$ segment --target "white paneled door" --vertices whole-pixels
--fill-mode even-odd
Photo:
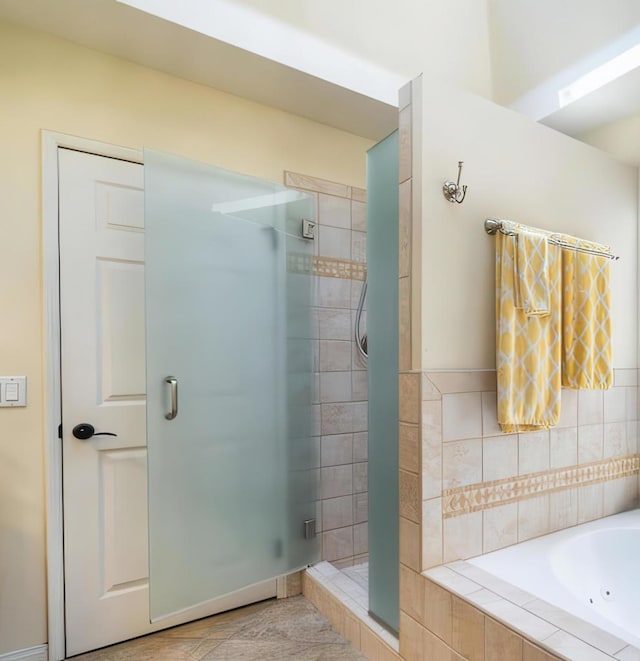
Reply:
[[[150,624],[149,611],[145,380],[144,272],[144,214],[143,165],[60,148],[59,171],[60,262],[64,517],[66,652],[70,656],[275,595],[275,579],[207,603],[167,620]]]

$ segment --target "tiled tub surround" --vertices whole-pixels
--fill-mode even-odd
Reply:
[[[368,547],[367,523],[368,515],[367,480],[368,402],[366,365],[359,356],[353,339],[356,310],[366,273],[366,192],[361,189],[300,174],[285,172],[285,185],[313,194],[316,199],[318,220],[314,245],[315,258],[312,267],[316,286],[316,303],[314,323],[314,394],[315,438],[319,476],[319,498],[315,529],[321,535],[322,559],[344,566],[366,560]],[[361,322],[362,331],[366,330],[366,313]],[[310,265],[297,265],[305,269]]]
[[[458,559],[466,559],[555,531],[633,508],[638,504],[638,475],[640,468],[637,435],[637,369],[615,369],[615,386],[607,391],[562,391],[562,418],[558,426],[548,431],[501,435],[495,417],[495,371],[433,371],[400,375],[400,414],[401,514],[405,519],[405,535],[416,535],[418,522],[423,526],[421,538],[405,550],[405,564],[419,571]]]

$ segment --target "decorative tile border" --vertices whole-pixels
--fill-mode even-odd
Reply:
[[[358,262],[351,260],[337,259],[318,256],[303,255],[298,253],[290,253],[288,256],[288,272],[293,273],[363,281],[366,279],[366,264],[362,262]]]
[[[362,202],[366,202],[366,190],[361,188],[350,186],[303,174],[286,171],[284,173],[284,182],[286,186],[323,194],[331,195]]]
[[[589,485],[640,474],[640,454],[633,454],[560,469],[547,471],[449,489],[442,491],[442,511],[444,519],[483,510],[574,487]]]

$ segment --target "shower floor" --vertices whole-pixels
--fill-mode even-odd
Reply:
[[[368,593],[369,565],[367,561],[363,563],[340,569],[340,572],[357,585],[361,589],[352,591],[358,595],[359,599],[351,595],[357,603],[360,603],[363,607],[368,608]],[[363,590],[365,594],[362,594]]]

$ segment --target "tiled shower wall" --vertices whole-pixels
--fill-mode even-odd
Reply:
[[[366,364],[358,354],[353,338],[356,312],[366,273],[366,192],[361,189],[300,174],[285,172],[285,185],[313,194],[316,200],[318,221],[314,243],[315,306],[314,313],[314,387],[315,438],[319,476],[319,496],[316,528],[321,537],[322,559],[344,566],[364,561],[368,555],[367,539],[368,499],[367,488],[368,404]],[[366,331],[366,312],[361,321],[361,332]]]

